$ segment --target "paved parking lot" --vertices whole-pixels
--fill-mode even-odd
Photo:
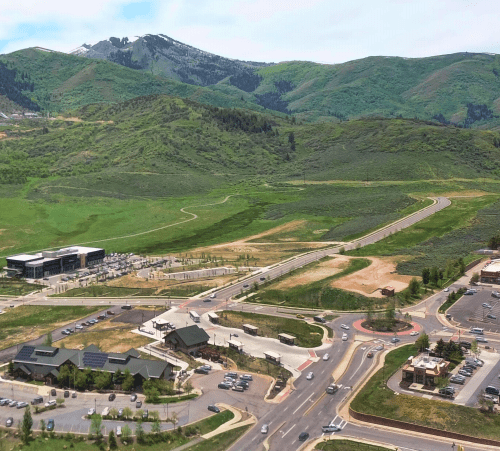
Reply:
[[[493,297],[491,293],[496,289],[483,287],[475,287],[479,291],[472,295],[465,295],[452,306],[447,312],[451,315],[453,320],[459,322],[461,326],[465,328],[476,327],[482,328],[486,331],[500,333],[500,299]],[[492,306],[491,309],[482,307],[483,302]],[[487,318],[488,313],[497,318]]]

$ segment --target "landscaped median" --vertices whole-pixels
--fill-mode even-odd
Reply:
[[[404,394],[396,394],[386,386],[387,381],[406,361],[408,357],[417,355],[417,348],[412,344],[397,348],[387,354],[382,368],[376,372],[360,390],[350,405],[349,413],[354,418],[362,421],[445,437],[495,446],[500,446],[498,439],[500,435],[500,415],[493,413],[482,412],[475,408],[457,405],[450,402],[435,400]]]

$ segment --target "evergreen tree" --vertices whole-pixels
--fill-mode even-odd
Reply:
[[[28,444],[32,437],[32,429],[33,423],[30,406],[26,406],[22,421],[20,427],[20,438],[24,444]]]
[[[425,286],[426,285],[429,283],[430,279],[430,269],[426,267],[422,269],[422,282]]]
[[[117,441],[113,430],[112,430],[109,432],[108,441],[110,449],[117,449],[118,445],[117,446]]]

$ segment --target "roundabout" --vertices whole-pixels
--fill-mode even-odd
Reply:
[[[356,321],[351,325],[358,331],[368,334],[386,336],[393,336],[395,335],[400,336],[409,335],[413,332],[421,333],[422,327],[418,323],[412,322],[406,322],[400,321],[397,323],[405,323],[399,330],[392,331],[379,331],[365,327],[367,321],[364,319],[360,319]]]

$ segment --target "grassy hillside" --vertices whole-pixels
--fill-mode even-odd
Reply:
[[[0,56],[0,60],[19,73],[27,73],[34,84],[34,91],[24,93],[45,111],[60,112],[94,103],[115,103],[150,94],[169,94],[191,99],[204,103],[224,107],[249,107],[262,111],[262,108],[254,104],[247,105],[238,97],[233,97],[205,88],[190,85],[159,76],[155,76],[103,60],[96,60],[55,52],[47,52],[31,48]]]

